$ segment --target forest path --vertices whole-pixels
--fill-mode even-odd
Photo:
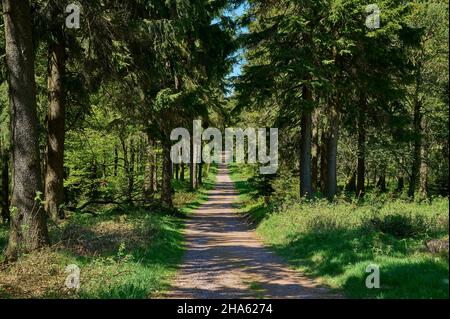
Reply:
[[[227,166],[220,164],[215,188],[209,192],[208,202],[199,207],[187,223],[185,232],[186,240],[186,252],[177,277],[172,284],[172,291],[168,293],[167,298],[197,298],[201,299],[208,298],[216,299],[225,298],[336,298],[337,296],[331,295],[326,288],[319,287],[316,283],[290,268],[277,256],[265,248],[255,234],[243,222],[233,207],[238,195],[230,178]]]

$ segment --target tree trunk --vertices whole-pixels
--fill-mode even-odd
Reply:
[[[7,149],[6,150],[2,144],[1,147],[1,165],[2,163],[1,170],[1,214],[2,220],[5,224],[10,222],[10,215],[9,192],[9,153]]]
[[[300,196],[303,197],[305,196],[310,197],[312,194],[312,171],[311,173],[312,165],[311,151],[312,145],[312,111],[304,109],[301,120],[301,130],[300,153]],[[303,99],[308,102],[311,102],[312,98],[312,94],[309,88],[303,85]]]
[[[190,186],[192,190],[196,189],[197,187],[197,177],[196,166],[197,166],[194,162],[195,156],[194,151],[195,153],[195,147],[194,147],[192,139],[191,138],[191,142],[190,149],[191,147],[190,156]]]
[[[317,192],[318,190],[318,172],[319,166],[318,168],[319,150],[319,114],[317,110],[316,109],[313,113],[312,122],[312,157],[312,172],[311,176],[312,180],[312,188],[313,192]]]
[[[404,188],[404,177],[401,175],[397,177],[397,185],[396,192],[402,192]]]
[[[176,180],[179,180],[180,166],[179,164],[175,164],[175,176]]]
[[[181,163],[181,167],[180,178],[181,181],[185,181],[185,163]]]
[[[327,170],[328,172],[327,163],[327,153],[328,137],[327,137],[325,132],[322,132],[321,138],[320,151],[320,187],[322,194],[327,194]]]
[[[202,185],[203,183],[203,163],[199,163],[198,166],[198,185]]]
[[[156,142],[154,142],[153,145],[153,156],[151,170],[152,174],[152,178],[153,192],[156,193],[158,192],[158,156],[155,150],[156,146]]]
[[[352,173],[349,180],[348,181],[345,188],[347,190],[345,191],[354,192],[356,191],[356,171],[352,171]]]
[[[414,140],[413,153],[413,160],[411,168],[409,184],[408,191],[408,197],[414,198],[416,186],[419,177],[421,161],[421,133],[422,135],[421,122],[422,118],[421,111],[421,105],[420,101],[416,100],[414,104],[414,111],[413,128],[416,135]]]
[[[52,43],[49,45],[48,62],[48,97],[49,101],[48,112],[48,130],[47,153],[47,160],[45,180],[45,210],[54,221],[64,218],[64,212],[61,207],[64,201],[64,152],[65,130],[65,108],[63,80],[65,65],[65,49],[61,32],[59,32],[57,38],[58,43]]]
[[[337,150],[339,122],[339,117],[336,108],[335,102],[333,101],[329,111],[329,122],[330,120],[329,129],[330,131],[328,136],[327,145],[327,198],[332,201],[337,192]]]
[[[118,149],[117,145],[115,145],[114,150],[114,177],[117,177],[118,173],[118,164],[119,160]]]
[[[132,203],[132,199],[134,190],[135,169],[135,160],[136,152],[135,145],[133,140],[131,140],[130,143],[130,156],[129,169],[127,173],[128,175],[128,192],[127,190],[128,198],[128,202]]]
[[[365,150],[366,138],[365,115],[364,110],[359,110],[358,119],[358,139],[357,162],[357,169],[356,192],[356,196],[363,197],[365,193]]]
[[[3,5],[6,47],[6,63],[8,68],[12,145],[12,170],[13,182],[11,206],[15,208],[11,217],[11,226],[8,245],[5,256],[9,260],[15,260],[20,252],[28,252],[49,244],[46,215],[41,206],[42,183],[39,147],[39,140],[34,63],[34,58],[30,6],[28,0],[2,0]]]
[[[385,172],[381,173],[378,180],[377,185],[378,190],[383,193],[387,191],[386,183],[386,179]]]
[[[420,186],[419,190],[420,196],[423,200],[424,199],[428,198],[429,194],[428,185],[429,184],[428,180],[429,170],[428,161],[429,145],[428,140],[425,138],[422,143],[421,155],[420,174]]]
[[[170,209],[173,207],[172,196],[172,189],[171,185],[172,175],[172,171],[171,167],[172,163],[170,155],[171,150],[171,146],[170,139],[165,135],[162,142],[163,152],[163,172],[161,192],[161,202],[163,206]]]
[[[144,182],[144,198],[147,200],[153,199],[154,194],[154,150],[153,145],[154,143],[149,133],[147,136],[147,146],[145,159],[146,165],[145,163]]]

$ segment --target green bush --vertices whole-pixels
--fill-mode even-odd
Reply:
[[[423,216],[419,215],[415,215],[395,214],[387,215],[381,217],[375,217],[368,220],[368,222],[373,230],[383,232],[381,233],[389,234],[397,238],[411,238],[424,237],[428,234],[429,230],[428,224]]]

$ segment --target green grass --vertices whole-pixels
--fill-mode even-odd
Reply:
[[[149,210],[137,207],[111,207],[100,210],[96,216],[89,214],[73,214],[58,227],[51,227],[52,247],[23,257],[16,263],[0,269],[0,298],[117,298],[136,299],[161,297],[167,290],[176,273],[184,252],[183,231],[186,216],[207,199],[206,191],[212,188],[215,182],[216,168],[212,167],[209,175],[201,188],[195,191],[190,191],[187,182],[173,182],[176,193],[174,200],[175,205],[182,213],[175,216],[159,209]],[[64,272],[66,265],[75,264],[81,269],[81,283],[79,291],[66,289],[64,283],[68,274]],[[7,240],[7,226],[0,226],[0,248],[5,247]]]
[[[428,252],[425,245],[425,241],[432,238],[448,239],[448,199],[436,198],[431,204],[389,199],[378,199],[370,196],[364,201],[356,201],[349,198],[339,198],[332,204],[324,200],[305,201],[301,200],[279,203],[264,207],[263,203],[247,180],[252,172],[248,167],[231,165],[232,178],[241,194],[238,205],[242,213],[246,213],[254,221],[257,233],[267,245],[294,267],[334,289],[342,291],[347,298],[448,298],[448,255],[435,255]],[[366,289],[365,282],[367,275],[366,268],[369,264],[377,264],[380,269],[381,289]],[[374,222],[375,220],[382,221],[381,226]]]

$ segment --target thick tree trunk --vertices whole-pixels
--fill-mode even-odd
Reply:
[[[172,171],[171,167],[172,163],[170,155],[171,149],[171,145],[169,137],[163,137],[162,145],[163,149],[163,172],[161,192],[161,202],[164,207],[169,208],[173,208],[172,195],[172,188],[171,184],[172,176]]]
[[[337,192],[337,148],[339,128],[339,118],[334,101],[333,101],[329,111],[329,131],[327,147],[327,196],[329,200],[333,199]]]
[[[356,196],[363,197],[365,193],[365,158],[366,138],[365,115],[364,110],[359,110],[358,119],[358,139],[357,162],[357,168],[356,191]]]
[[[64,212],[61,207],[64,201],[64,151],[65,129],[65,107],[63,81],[65,62],[65,49],[62,37],[60,34],[57,41],[60,43],[51,43],[49,47],[48,76],[48,97],[49,101],[48,112],[48,130],[47,153],[47,160],[45,180],[45,209],[51,218],[56,221],[61,218],[64,218]]]
[[[0,194],[1,200],[1,215],[3,223],[9,223],[10,219],[10,212],[9,189],[9,152],[0,144],[1,148],[1,196]]]
[[[30,6],[28,0],[2,0],[3,5],[6,47],[6,62],[8,69],[8,75],[10,102],[12,153],[12,170],[13,182],[11,206],[15,208],[11,217],[11,226],[6,256],[8,260],[15,260],[20,252],[28,252],[49,244],[46,215],[39,198],[42,193],[42,183],[38,134],[38,125],[34,63],[34,58]]]
[[[312,153],[312,172],[311,176],[312,180],[312,188],[313,192],[317,192],[318,190],[318,173],[319,165],[318,167],[319,153],[319,114],[318,110],[313,111],[312,122],[312,149],[311,147]]]

